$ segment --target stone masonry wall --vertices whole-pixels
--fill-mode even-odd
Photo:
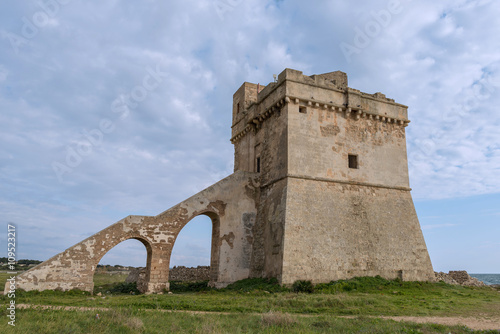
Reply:
[[[410,193],[407,160],[405,127],[409,124],[407,106],[396,103],[381,93],[367,94],[347,87],[347,76],[340,71],[307,77],[299,71],[285,69],[275,81],[259,91],[254,84],[245,83],[234,96],[232,142],[235,146],[235,169],[244,168],[255,171],[252,167],[260,163],[260,197],[254,235],[254,247],[251,276],[276,277],[282,284],[290,284],[299,279],[308,279],[316,283],[356,276],[380,276],[408,280],[434,280],[434,274]]]
[[[409,191],[317,181],[290,178],[288,182],[287,197],[287,219],[285,228],[283,270],[282,284],[291,284],[296,280],[311,280],[315,283],[325,282],[357,276],[381,276],[388,279],[400,278],[405,281],[418,280],[433,280],[434,276],[430,260]]]
[[[196,282],[202,281],[206,281],[210,280],[210,266],[184,267],[186,266],[175,266],[169,270],[169,281]],[[127,283],[137,282],[139,284],[144,284],[146,273],[146,267],[140,267],[138,268],[133,268],[130,272],[128,276],[125,281]]]
[[[184,267],[186,266],[174,266],[170,271],[170,275],[169,280],[172,281],[197,282],[195,281],[205,281],[209,280],[210,270],[210,266]]]

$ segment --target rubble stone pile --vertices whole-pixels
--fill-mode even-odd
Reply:
[[[472,277],[465,271],[451,271],[447,274],[443,272],[435,272],[436,280],[439,281],[444,281],[445,283],[466,286],[474,286],[478,287],[487,286],[476,278]]]

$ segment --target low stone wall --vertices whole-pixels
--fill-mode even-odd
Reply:
[[[146,268],[144,267],[141,267],[137,268],[132,268],[129,273],[128,277],[126,278],[125,283],[131,283],[136,282],[137,284],[137,288],[140,292],[144,293],[147,289],[147,285],[145,280],[146,278]]]
[[[182,281],[187,282],[204,281],[208,281],[210,276],[210,266],[200,266],[193,268],[182,266],[175,266],[169,270],[169,281]],[[142,290],[138,287],[143,286],[146,275],[146,268],[142,267],[131,269],[129,274],[125,281],[126,283],[137,282],[138,288],[141,292]]]
[[[458,285],[469,286],[485,286],[485,284],[477,279],[468,275],[467,271],[451,271],[447,274],[443,272],[435,272],[436,280],[439,281],[444,281],[445,283]]]
[[[195,268],[191,268],[183,266],[174,266],[169,272],[169,281],[184,281],[188,282],[199,281],[208,281],[210,277],[210,266],[199,266]]]

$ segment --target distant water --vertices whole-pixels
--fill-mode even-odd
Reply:
[[[500,274],[468,274],[472,277],[476,278],[481,281],[485,283],[487,285],[500,284]]]

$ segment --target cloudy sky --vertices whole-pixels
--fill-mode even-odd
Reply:
[[[285,68],[294,68],[309,75],[341,70],[349,74],[349,86],[372,94],[379,91],[409,107],[410,125],[407,129],[410,180],[416,207],[435,271],[462,269],[477,273],[500,272],[500,110],[500,19],[500,2],[491,0],[431,0],[349,1],[251,0],[114,1],[44,0],[37,2],[6,0],[0,3],[0,220],[2,228],[0,244],[5,249],[7,223],[15,223],[18,233],[18,257],[45,260],[130,214],[155,215],[230,174],[233,168],[233,150],[230,139],[232,93],[245,81],[266,84]],[[199,217],[185,227],[175,247],[171,265],[209,264],[211,222]],[[112,264],[145,265],[145,248],[138,242],[131,239],[114,248],[101,262]]]

